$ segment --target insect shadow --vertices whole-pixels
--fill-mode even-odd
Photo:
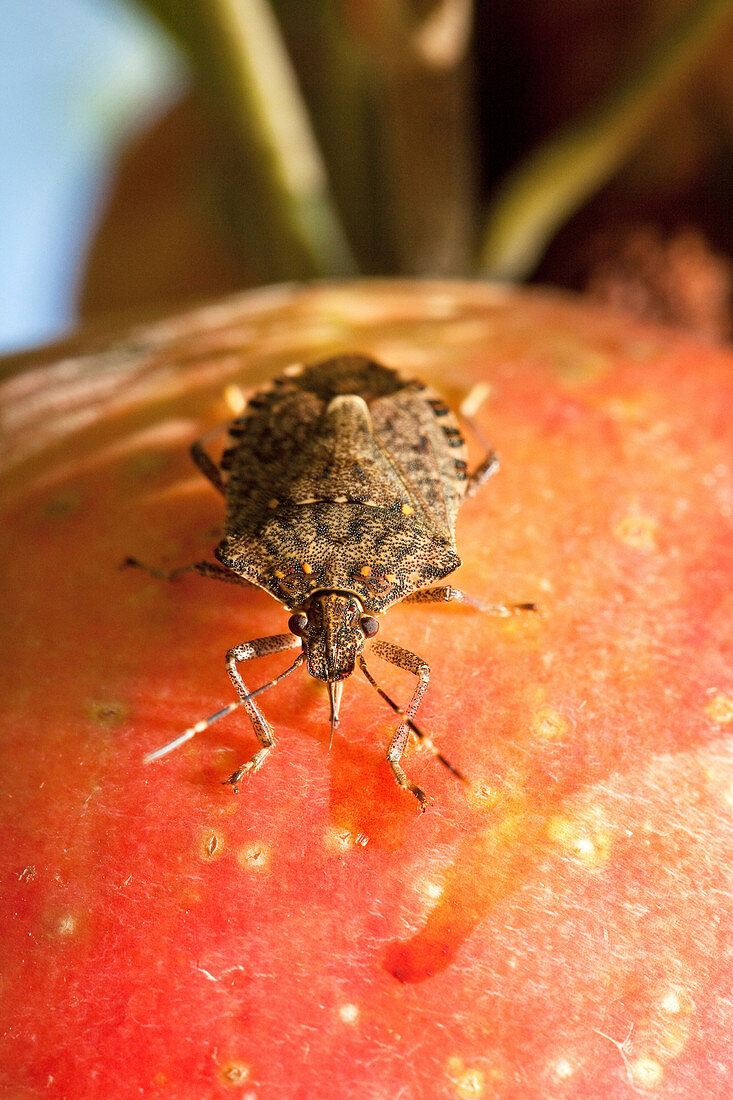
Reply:
[[[468,468],[466,443],[454,412],[420,381],[406,378],[366,356],[353,354],[309,365],[295,364],[249,400],[242,413],[227,425],[227,442],[218,463],[207,453],[205,436],[190,451],[198,468],[224,497],[226,512],[224,535],[214,552],[217,562],[200,561],[170,571],[148,566],[131,557],[125,562],[169,581],[191,572],[228,583],[264,589],[290,611],[289,632],[243,642],[226,652],[226,668],[239,698],[144,757],[147,762],[161,758],[240,706],[246,708],[260,748],[225,781],[233,787],[260,768],[274,747],[274,733],[255,699],[301,667],[328,688],[332,737],[338,723],[344,681],[357,669],[400,719],[387,750],[387,760],[398,785],[413,794],[424,811],[427,795],[407,777],[400,760],[412,731],[456,777],[463,778],[413,720],[429,683],[430,669],[425,660],[401,646],[376,639],[379,615],[396,603],[464,603],[483,612],[504,617],[537,609],[534,603],[485,604],[448,584],[434,585],[461,565],[454,534],[458,508],[498,470],[498,458],[491,448],[472,472]],[[364,658],[367,642],[373,655],[415,676],[417,682],[407,706],[399,706],[375,679]],[[248,689],[237,666],[251,659],[297,649],[297,657],[284,671],[254,690]]]

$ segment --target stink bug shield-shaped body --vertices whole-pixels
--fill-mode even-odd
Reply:
[[[407,778],[400,761],[413,721],[428,682],[430,668],[421,658],[397,645],[371,640],[375,655],[415,675],[418,683],[405,710],[397,707],[374,681],[364,661],[364,646],[378,631],[377,617],[398,601],[429,602],[465,601],[481,606],[450,586],[427,587],[459,567],[454,531],[459,504],[497,468],[493,452],[469,475],[465,442],[456,419],[446,405],[420,383],[363,356],[351,354],[308,366],[293,366],[250,399],[242,414],[229,424],[227,444],[217,465],[199,442],[191,448],[195,462],[226,499],[226,533],[214,553],[220,564],[200,562],[163,575],[170,577],[189,571],[266,590],[291,612],[288,633],[242,643],[227,652],[226,667],[240,699],[149,756],[158,758],[240,704],[246,709],[261,746],[228,780],[233,786],[260,767],[274,745],[273,731],[253,697],[304,663],[310,675],[328,685],[332,730],[338,721],[343,682],[357,666],[401,718],[386,754],[397,782],[425,805],[425,794]],[[237,665],[252,658],[300,647],[300,654],[284,674],[252,693],[245,685]],[[532,605],[492,605],[484,609],[506,615]]]

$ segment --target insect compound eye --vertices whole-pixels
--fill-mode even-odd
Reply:
[[[302,612],[291,615],[288,621],[288,627],[291,633],[300,637],[304,637],[308,621],[307,615]]]
[[[360,619],[360,625],[365,637],[370,638],[375,636],[379,629],[379,622],[373,617],[365,615]]]

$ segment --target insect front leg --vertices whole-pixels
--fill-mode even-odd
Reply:
[[[485,613],[494,614],[501,617],[507,617],[527,611],[537,612],[539,609],[537,604],[530,602],[511,604],[486,604],[450,585],[444,585],[415,591],[403,599],[402,603],[437,603],[460,602],[472,607]]]
[[[413,719],[419,707],[428,684],[430,675],[430,667],[425,661],[410,651],[391,643],[375,641],[370,648],[380,658],[416,676],[418,681],[409,704],[402,720],[390,743],[387,753],[387,758],[396,780],[399,785],[409,791],[417,798],[422,810],[426,809],[426,794],[408,778],[400,763],[410,732],[408,722]]]
[[[288,634],[270,636],[243,643],[229,650],[226,655],[226,664],[227,670],[253,726],[256,735],[261,746],[249,761],[236,770],[226,782],[232,785],[236,793],[238,782],[246,775],[253,773],[259,769],[274,746],[274,738],[272,729],[255,701],[250,697],[250,693],[236,667],[238,663],[297,647],[303,643],[296,635]]]

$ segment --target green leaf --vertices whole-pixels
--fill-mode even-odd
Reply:
[[[188,57],[198,83],[209,100],[229,193],[229,212],[235,231],[262,278],[288,278],[350,275],[357,268],[331,195],[326,169],[276,21],[266,0],[137,0],[167,27]]]
[[[519,279],[531,273],[557,229],[617,171],[652,122],[706,54],[733,11],[732,0],[701,0],[684,13],[654,47],[638,68],[627,75],[597,108],[529,156],[504,183],[490,210],[480,254],[479,266],[482,276],[504,279]]]

